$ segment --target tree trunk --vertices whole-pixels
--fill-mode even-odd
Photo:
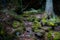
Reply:
[[[47,14],[48,15],[54,14],[53,9],[53,1],[51,0],[46,0],[46,4],[45,11]]]

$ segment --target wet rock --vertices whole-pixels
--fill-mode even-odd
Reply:
[[[36,18],[40,18],[41,19],[42,18],[42,14],[38,14],[34,16],[36,16]]]
[[[60,26],[56,26],[58,27],[55,27],[55,31],[60,31]]]
[[[22,34],[18,31],[17,31],[13,33],[17,36],[20,36]]]
[[[44,30],[50,30],[52,28],[50,27],[46,26],[41,28]]]
[[[40,32],[36,33],[35,32],[35,36],[40,36],[38,37],[42,36],[42,33],[38,33]]]
[[[15,29],[12,28],[8,26],[8,27],[5,28],[6,32],[9,34],[11,34],[15,32]]]
[[[30,27],[32,26],[32,22],[24,22],[25,26]]]
[[[41,40],[43,38],[43,34],[38,32],[39,33],[35,33],[35,37],[38,39],[35,40]]]

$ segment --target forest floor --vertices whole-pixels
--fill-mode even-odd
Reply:
[[[33,13],[27,12],[25,13],[20,15],[9,13],[13,11],[7,12],[9,11],[5,12],[7,13],[1,12],[0,13],[1,13],[0,16],[0,36],[1,34],[0,39],[3,40],[10,40],[8,39],[13,40],[60,40],[60,25],[56,25],[60,23],[57,23],[53,22],[54,20],[52,22],[47,20],[49,20],[49,19],[44,17],[47,16],[43,13],[35,13],[31,12]],[[13,13],[14,13],[15,12],[13,12]]]

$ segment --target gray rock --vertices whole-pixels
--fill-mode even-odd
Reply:
[[[55,31],[60,31],[60,26],[56,26],[58,27],[55,27]]]

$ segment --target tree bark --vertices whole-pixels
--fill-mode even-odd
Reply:
[[[49,16],[52,12],[53,14],[53,1],[51,0],[46,0],[46,4],[45,11]]]

